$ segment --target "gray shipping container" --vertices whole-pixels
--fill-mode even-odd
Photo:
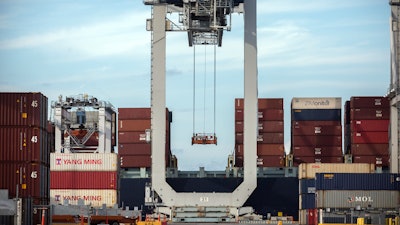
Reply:
[[[340,190],[316,190],[316,203],[317,208],[380,208],[393,209],[399,207],[400,203],[399,195],[400,191],[374,190],[366,191],[356,190],[358,191]]]

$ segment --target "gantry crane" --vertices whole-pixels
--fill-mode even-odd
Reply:
[[[249,209],[241,208],[257,186],[256,154],[257,142],[257,101],[258,97],[257,82],[257,42],[256,19],[256,1],[210,0],[145,0],[144,4],[152,6],[152,18],[146,22],[151,33],[151,133],[152,167],[151,173],[152,183],[152,188],[162,200],[162,207],[158,207],[157,211],[170,215],[172,220],[176,222],[224,222],[235,221],[240,213]],[[188,33],[189,46],[206,43],[221,46],[222,42],[223,31],[230,30],[230,20],[226,19],[238,8],[243,12],[244,18],[244,149],[244,173],[243,182],[231,193],[178,193],[166,182],[165,159],[164,160],[166,130],[165,123],[166,91],[166,31],[173,30],[176,25],[166,18],[167,13],[178,12],[184,26],[177,28]]]
[[[390,0],[389,3],[391,7],[390,29],[391,39],[391,81],[388,95],[391,101],[390,122],[390,141],[389,145],[390,159],[390,173],[400,173],[400,153],[399,149],[400,127],[400,84],[400,0]]]

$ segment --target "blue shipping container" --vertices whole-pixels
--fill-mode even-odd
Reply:
[[[300,179],[299,182],[299,194],[306,194],[315,193],[316,188],[315,187],[315,179]]]
[[[293,109],[292,112],[292,121],[341,121],[341,109]]]
[[[299,205],[300,209],[312,209],[316,208],[315,199],[315,194],[311,193],[313,194],[301,194],[299,198],[300,203]]]
[[[316,190],[400,190],[400,174],[384,173],[367,174],[363,173],[317,173],[316,176]]]

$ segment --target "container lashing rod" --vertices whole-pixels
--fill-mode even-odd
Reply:
[[[215,133],[216,113],[216,45],[214,45],[214,79],[213,84],[214,82],[213,93],[213,119],[214,132],[212,133],[206,133],[205,131],[206,113],[206,69],[207,55],[205,50],[205,60],[204,64],[205,68],[204,73],[204,111],[203,126],[204,128],[203,133],[195,132],[195,123],[196,113],[195,115],[196,107],[196,56],[195,45],[193,45],[193,50],[194,48],[193,55],[194,62],[193,67],[193,128],[192,145],[197,144],[202,144],[204,145],[209,144],[213,144],[217,145],[217,137]]]

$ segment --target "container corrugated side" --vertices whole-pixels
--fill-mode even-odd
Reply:
[[[51,171],[117,171],[118,166],[117,155],[116,153],[101,153],[97,154],[89,153],[81,153],[77,154],[65,153],[50,153],[50,167]]]
[[[259,98],[258,101],[258,108],[261,109],[283,109],[283,98]],[[236,98],[235,101],[235,109],[244,109],[244,99],[242,98]]]
[[[378,167],[389,167],[390,163],[389,162],[389,155],[353,155],[353,160],[352,158],[353,163],[370,163],[375,165]]]
[[[355,109],[351,109],[350,116],[351,116],[351,120],[389,120],[390,118],[390,108],[381,108],[377,109],[371,108],[357,108]]]
[[[291,113],[291,117],[292,121],[341,121],[341,109],[293,109]]]
[[[360,173],[356,174],[350,173],[317,173],[315,181],[315,186],[317,190],[400,190],[400,174],[382,173],[376,173],[368,174]]]
[[[376,156],[389,155],[389,144],[387,143],[383,144],[369,143],[367,144],[353,144],[350,146],[351,154],[356,155],[363,155]]]
[[[311,194],[311,193],[315,194],[315,179],[300,179],[299,182],[299,194]]]
[[[341,109],[342,104],[341,102],[341,98],[339,97],[325,98],[320,98],[316,97],[318,98],[293,98],[291,104],[291,108],[294,109]]]
[[[117,171],[50,171],[50,188],[53,189],[117,189]]]
[[[372,208],[395,209],[400,205],[399,191],[377,190],[366,191],[360,190],[316,190],[316,196],[317,208],[354,208],[358,207],[365,208]]]
[[[314,209],[315,207],[315,194],[313,193],[308,193],[304,194],[300,194],[299,197],[299,209]]]
[[[46,127],[48,111],[48,102],[47,97],[40,93],[0,93],[0,125],[5,126],[29,126],[45,128]]]
[[[49,167],[45,165],[38,163],[15,162],[5,161],[0,161],[0,189],[8,189],[9,194],[10,198],[15,198],[17,194],[17,188],[18,190],[18,196],[22,198],[31,197],[37,199],[45,199],[49,197]]]
[[[319,147],[311,146],[292,146],[292,152],[290,152],[294,155],[303,156],[311,156],[318,157],[316,156],[325,157],[339,157],[343,155],[341,146],[323,146]]]
[[[77,190],[73,189],[50,189],[50,204],[58,205],[64,204],[66,200],[70,204],[74,205],[78,205],[78,200],[83,200],[85,205],[90,204],[94,207],[101,207],[104,203],[108,207],[113,207],[117,202],[117,190],[104,190],[82,189]]]
[[[351,121],[351,131],[356,132],[360,132],[379,131],[384,131],[388,132],[389,128],[390,120],[355,120]]]
[[[6,161],[14,161],[41,162],[45,164],[49,164],[49,152],[47,142],[47,131],[36,127],[8,127],[1,126],[0,129],[0,159]]]
[[[388,108],[390,107],[390,103],[389,98],[381,96],[352,96],[350,100],[350,107],[353,108],[375,108],[379,107]]]
[[[270,133],[274,132],[277,133],[283,133],[284,131],[284,122],[283,120],[281,121],[258,121],[258,128],[259,132]],[[235,124],[235,133],[243,133],[244,125],[244,121],[236,121]]]
[[[375,164],[361,163],[346,164],[342,163],[306,163],[304,164],[300,164],[299,167],[299,179],[311,179],[315,178],[315,174],[318,173],[374,173],[375,171]]]

